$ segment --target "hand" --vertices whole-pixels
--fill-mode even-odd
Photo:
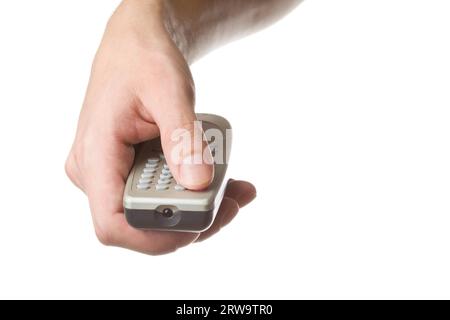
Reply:
[[[217,232],[234,218],[240,208],[251,202],[256,195],[255,189],[250,183],[241,181],[230,181],[223,201],[213,226],[203,234],[136,230],[128,225],[123,214],[122,200],[125,182],[134,160],[135,145],[160,135],[165,156],[175,147],[171,135],[177,129],[187,129],[192,136],[197,129],[194,125],[195,115],[194,110],[195,90],[189,67],[183,55],[175,44],[165,26],[163,10],[157,1],[147,1],[145,7],[138,7],[144,2],[124,1],[109,21],[105,34],[93,64],[91,76],[80,118],[75,141],[66,163],[66,171],[72,182],[85,192],[88,196],[96,233],[101,243],[107,245],[118,246],[150,254],[168,253],[197,240],[202,240]],[[213,167],[207,163],[197,164],[180,164],[167,156],[168,163],[176,180],[189,189],[198,190],[206,188],[213,178]],[[191,148],[182,157],[189,157],[204,151]]]

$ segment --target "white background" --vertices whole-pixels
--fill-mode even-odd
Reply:
[[[209,241],[188,247],[168,256],[152,257],[121,249],[101,247],[95,236],[86,199],[65,177],[63,165],[73,137],[92,59],[107,19],[118,1],[9,0],[0,2],[0,260],[0,298],[410,298],[450,298],[450,125],[450,2],[445,0],[307,1],[288,17],[270,29],[217,51],[192,67],[198,88],[198,110],[222,114],[230,120],[236,131],[230,171],[233,177],[252,181],[258,188],[258,198],[218,235]]]

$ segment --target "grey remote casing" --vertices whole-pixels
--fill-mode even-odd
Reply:
[[[201,123],[212,152],[214,160],[214,178],[210,186],[202,191],[193,191],[187,190],[178,184],[172,176],[163,156],[159,138],[144,143],[137,154],[134,165],[130,173],[126,183],[123,202],[126,219],[131,226],[140,229],[188,232],[200,232],[208,229],[212,224],[223,197],[226,186],[226,174],[231,146],[231,127],[228,121],[222,117],[210,114],[197,114],[197,118]]]

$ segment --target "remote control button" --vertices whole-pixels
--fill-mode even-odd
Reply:
[[[168,180],[172,179],[173,176],[170,174],[171,175],[167,174],[161,174],[159,178],[162,180]]]
[[[169,180],[159,179],[158,182],[159,185],[167,185],[171,183],[171,180]]]
[[[162,170],[162,174],[171,174],[171,171],[168,169],[163,168]]]
[[[159,164],[158,166],[158,163],[154,163],[154,164],[147,163],[145,166],[145,168],[150,168],[148,169],[156,168],[154,169],[158,168]]]
[[[173,188],[177,191],[183,191],[187,189],[181,185],[178,184]]]
[[[141,178],[152,178],[154,177],[154,173],[152,172],[144,172],[141,176]]]
[[[163,165],[163,169],[170,170],[168,165],[166,163]]]
[[[156,188],[157,191],[163,191],[168,189],[170,187],[167,185],[157,185]]]
[[[157,170],[157,168],[144,168],[143,171],[145,173],[155,173]]]
[[[151,164],[155,164],[159,163],[160,159],[157,157],[150,157],[147,161],[147,163]]]
[[[138,190],[148,190],[150,188],[150,184],[144,183],[142,184],[138,184],[137,187]]]
[[[139,184],[150,184],[152,182],[152,178],[140,178],[139,180]]]

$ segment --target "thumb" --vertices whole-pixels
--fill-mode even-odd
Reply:
[[[204,133],[200,122],[198,121],[194,112],[194,107],[187,102],[182,104],[174,104],[170,106],[165,106],[154,113],[155,120],[160,130],[161,136],[161,143],[167,163],[176,181],[188,189],[193,190],[201,190],[207,188],[212,181],[214,174],[213,159],[209,147],[204,138]]]

